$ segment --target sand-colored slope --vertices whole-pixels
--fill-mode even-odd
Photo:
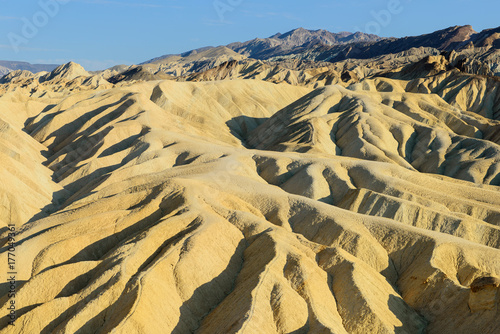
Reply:
[[[311,91],[307,88],[291,86],[287,84],[276,85],[265,82],[255,82],[247,80],[237,80],[235,81],[205,82],[200,84],[186,83],[179,83],[166,81],[155,87],[151,96],[151,100],[170,113],[177,115],[187,120],[193,125],[201,128],[204,135],[209,135],[229,143],[234,143],[235,139],[239,141],[266,119],[285,106]]]
[[[42,165],[44,159],[41,153],[45,148],[20,130],[0,118],[0,158],[2,167],[0,171],[0,177],[2,181],[0,185],[0,228],[4,229],[9,224],[20,226],[37,215],[41,216],[50,211],[52,200],[57,201],[57,197],[53,199],[53,194],[62,189],[52,182],[50,170]]]
[[[7,326],[7,295],[1,290],[0,333],[449,333],[499,333],[500,302],[495,290],[486,290],[481,297],[487,308],[470,307],[471,284],[480,277],[500,277],[500,193],[495,181],[486,177],[480,165],[498,166],[497,143],[475,137],[495,122],[453,108],[438,96],[406,92],[399,81],[384,79],[394,89],[384,92],[372,82],[347,89],[338,86],[314,90],[283,84],[279,85],[258,81],[224,81],[193,83],[167,81],[137,83],[114,88],[61,94],[60,100],[27,121],[24,136],[47,151],[44,163],[52,170],[52,177],[65,191],[60,204],[50,216],[20,225],[17,244],[18,258],[17,326]],[[438,142],[442,138],[461,143],[462,148],[451,151],[458,160],[456,173],[432,171],[433,164],[446,164],[450,156]],[[481,158],[466,149],[467,140],[479,151],[482,144],[492,157]],[[2,234],[0,261],[7,261],[6,233]],[[16,196],[17,201],[28,203],[29,188]],[[419,153],[432,163],[416,164]]]
[[[160,84],[152,82],[100,92],[83,92],[64,98],[61,102],[30,120],[26,126],[27,132],[48,148],[50,155],[45,164],[54,171],[54,179],[72,193],[81,190],[82,183],[91,189],[93,182],[140,156],[144,159],[153,158],[156,150],[176,142],[161,143],[157,139],[157,131],[174,132],[173,139],[179,134],[189,134],[202,140],[207,139],[216,143],[243,147],[242,138],[275,112],[309,91],[305,88],[259,82],[245,81],[196,84],[165,81]],[[195,158],[187,149],[180,158],[166,155],[171,166]],[[214,159],[220,156],[207,150],[207,154]]]
[[[452,53],[448,55],[429,56],[417,62],[380,74],[381,76],[396,79],[405,80],[396,85],[403,87],[408,92],[426,94],[437,94],[451,105],[465,111],[469,111],[490,119],[499,120],[499,93],[500,81],[497,76],[480,75],[482,71],[467,69],[464,63],[468,58],[463,54]],[[380,86],[380,80],[384,81],[384,78],[375,78],[377,90],[387,91],[392,84]],[[486,67],[494,67],[497,61],[488,60],[481,64]]]
[[[499,92],[500,80],[497,78],[463,74],[456,71],[449,71],[438,76],[414,81],[409,84],[407,90],[422,93],[433,93],[439,95],[450,104],[464,110],[474,112],[490,119],[500,120],[500,111],[499,106],[500,96]]]
[[[486,130],[499,125],[497,121],[489,121],[470,113],[466,113],[449,105],[437,96],[407,93],[396,85],[391,86],[390,92],[378,92],[384,81],[375,87],[373,81],[365,81],[348,89],[338,86],[320,88],[280,111],[249,135],[248,140],[251,146],[259,149],[319,153],[331,156],[340,155],[357,158],[395,163],[401,166],[427,173],[440,174],[478,183],[500,185],[500,171],[499,166],[500,146],[496,143],[482,139],[483,134],[476,126]]]
[[[21,130],[26,119],[39,113],[49,104],[50,100],[37,101],[18,93],[9,93],[0,97],[0,174],[1,179],[0,186],[0,229],[6,230],[7,225],[12,224],[18,227],[35,217],[43,217],[52,210],[52,202],[56,203],[61,198],[62,188],[52,181],[51,171],[43,165],[45,159],[43,155],[48,149]]]
[[[19,319],[36,331],[62,330],[66,332],[87,331],[100,327],[103,333],[114,328],[121,332],[187,332],[199,328],[199,332],[254,332],[259,328],[271,333],[298,329],[333,332],[393,332],[396,327],[419,333],[425,327],[426,319],[414,313],[413,309],[436,321],[436,332],[455,329],[456,324],[444,321],[451,315],[443,315],[432,308],[431,302],[448,288],[458,294],[444,303],[444,310],[457,303],[463,330],[477,328],[477,315],[470,313],[465,300],[469,292],[468,285],[476,276],[500,274],[497,250],[435,232],[406,226],[386,219],[369,218],[300,196],[291,195],[266,183],[258,174],[252,159],[233,153],[227,147],[227,157],[213,162],[188,164],[150,174],[151,162],[123,168],[96,188],[92,194],[72,204],[59,214],[27,226],[20,236],[23,262],[33,264],[20,274],[25,280],[34,275],[33,282],[21,289],[18,299],[24,305],[38,305]],[[53,279],[58,276],[50,291],[35,294],[28,292]],[[451,187],[463,188],[464,184],[448,181],[434,186],[444,193]],[[498,206],[500,199],[493,188],[487,200]],[[462,253],[460,264],[445,259],[455,254]],[[484,323],[484,328],[498,330],[494,323]],[[420,184],[426,177],[405,171],[413,175]],[[386,183],[397,183],[398,177],[393,175]],[[80,284],[70,283],[75,276],[79,277]],[[219,172],[226,180],[217,182]],[[353,276],[347,283],[342,275]],[[346,169],[338,168],[337,173],[346,173]],[[72,270],[63,270],[61,266],[70,266]]]

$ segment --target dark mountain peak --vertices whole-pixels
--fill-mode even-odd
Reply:
[[[298,38],[311,37],[309,36],[313,35],[313,31],[308,30],[301,27],[296,29],[295,29],[285,33],[280,36],[279,39],[285,40],[287,39]]]
[[[294,29],[284,34],[280,34],[280,39],[286,39],[292,37],[308,37],[329,36],[350,35],[353,33],[345,32],[337,33],[333,33],[324,29],[311,30],[300,27],[301,28]]]
[[[430,35],[436,38],[440,39],[443,41],[441,49],[447,50],[456,46],[461,43],[469,41],[473,35],[478,34],[469,24],[464,26],[455,26],[439,31]]]
[[[458,36],[468,37],[472,35],[477,33],[470,25],[467,25],[463,26],[453,26],[443,29],[434,32],[426,35],[437,36],[449,37]]]
[[[356,42],[374,42],[382,39],[380,36],[365,34],[360,32],[355,34],[343,31],[338,33],[333,33],[324,29],[311,30],[300,27],[283,34],[279,33],[270,38],[281,41],[282,46],[289,48],[297,47],[305,45],[315,45],[319,44],[331,46],[341,44],[346,44]]]
[[[282,33],[279,33],[279,32],[269,37],[269,39],[278,39],[281,35],[282,37]]]
[[[289,33],[307,33],[312,31],[307,29],[306,29],[302,27],[300,27],[295,29],[294,29],[288,32]]]
[[[495,48],[500,48],[500,27],[496,27],[498,28],[488,29],[484,30],[479,33],[475,34],[472,38],[473,45],[477,47],[490,47],[495,46]]]

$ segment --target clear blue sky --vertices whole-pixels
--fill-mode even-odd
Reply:
[[[477,31],[500,26],[500,5],[498,0],[477,1],[453,0],[332,0],[328,1],[266,0],[132,0],[0,0],[0,60],[20,60],[35,63],[63,63],[71,60],[79,63],[89,70],[103,69],[113,65],[138,63],[160,55],[187,51],[198,47],[223,45],[236,41],[244,41],[257,37],[267,37],[278,32],[285,32],[298,27],[310,29],[326,29],[333,32],[350,31],[378,32],[382,36],[393,36],[397,37],[417,35],[456,25],[471,24]],[[392,7],[390,18],[383,15],[377,20],[373,13],[388,13]],[[31,24],[35,25],[36,31],[26,29]],[[43,10],[41,3],[53,4]]]

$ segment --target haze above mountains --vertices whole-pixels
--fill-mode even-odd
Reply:
[[[0,284],[0,333],[399,333],[475,333],[496,334],[500,332],[500,59],[500,28],[477,33],[469,26],[448,28],[428,35],[396,39],[365,35],[300,29],[266,38],[159,57],[137,66],[120,65],[93,73],[70,61],[47,72],[13,71],[0,78],[0,237],[0,263],[9,262],[9,228],[16,227],[16,326],[9,326],[10,284]]]

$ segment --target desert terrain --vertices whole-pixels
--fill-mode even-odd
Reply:
[[[477,33],[468,25],[413,39],[384,39],[369,35],[333,35],[301,29],[264,39],[156,58],[141,65],[115,67],[101,72],[89,72],[76,63],[66,63],[49,72],[10,71],[0,81],[0,263],[4,266],[15,253],[15,325],[9,325],[12,286],[6,271],[0,285],[0,333],[408,333],[500,333],[500,77],[500,29]],[[323,44],[311,44],[319,37]]]

